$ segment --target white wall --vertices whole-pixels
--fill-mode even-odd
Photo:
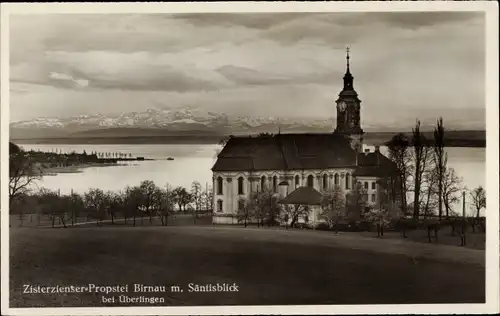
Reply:
[[[285,171],[276,170],[256,172],[213,172],[213,178],[214,198],[213,202],[215,214],[236,214],[238,207],[238,200],[241,198],[249,198],[251,191],[260,190],[262,176],[266,177],[267,188],[272,188],[273,182],[273,177],[277,175],[277,184],[284,180],[288,181],[289,186],[283,187],[277,186],[278,193],[283,197],[289,194],[296,189],[295,177],[299,175],[299,186],[306,186],[309,175],[313,175],[313,187],[319,191],[323,191],[323,175],[326,174],[328,178],[327,184],[329,188],[333,188],[335,172],[339,175],[339,183],[346,194],[352,189],[352,177],[353,169],[339,168],[338,169],[318,170],[312,170]],[[238,195],[238,178],[243,177],[243,195]],[[221,195],[218,194],[218,177],[223,178],[223,190]],[[348,190],[345,189],[345,174],[350,173],[350,185]],[[218,201],[221,200],[223,208],[221,213],[218,209]],[[250,183],[249,178],[255,179]]]
[[[360,182],[363,189],[368,195],[368,204],[372,205],[376,205],[378,202],[378,186],[380,186],[376,183],[378,179],[375,177],[368,177],[366,176],[362,177],[358,176],[356,179]],[[368,189],[365,188],[365,183],[369,184],[368,185]],[[374,194],[375,196],[375,200],[371,199]],[[376,185],[374,189],[373,190],[372,185]]]

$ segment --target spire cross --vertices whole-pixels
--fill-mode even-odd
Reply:
[[[348,71],[349,69],[349,58],[350,60],[349,54],[350,50],[349,47],[346,47],[346,51],[347,67]]]

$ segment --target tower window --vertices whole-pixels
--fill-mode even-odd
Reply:
[[[222,177],[218,177],[217,180],[217,193],[218,195],[222,195],[223,193],[223,181]]]
[[[314,187],[314,177],[311,175],[309,175],[307,179],[307,183],[308,187],[312,187],[310,188]]]
[[[240,195],[244,194],[243,185],[243,181],[244,181],[243,177],[239,177],[238,180],[238,194]]]

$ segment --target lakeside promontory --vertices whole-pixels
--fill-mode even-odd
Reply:
[[[40,176],[54,175],[60,173],[81,173],[83,168],[94,167],[102,167],[124,165],[124,162],[131,161],[136,161],[153,160],[145,157],[134,157],[130,154],[119,152],[98,152],[94,151],[89,154],[84,149],[82,153],[73,152],[63,152],[59,150],[49,152],[37,150],[24,151],[16,144],[9,142],[9,150],[11,155],[16,155],[21,154],[25,159],[29,159],[33,163],[32,168],[34,173]]]

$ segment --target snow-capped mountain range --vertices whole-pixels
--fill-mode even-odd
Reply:
[[[95,114],[63,118],[43,117],[24,121],[10,122],[11,139],[30,138],[59,137],[111,136],[110,131],[114,131],[112,136],[124,136],[175,135],[188,133],[192,135],[233,135],[264,132],[276,133],[279,129],[283,132],[327,132],[332,131],[335,125],[334,118],[284,118],[269,116],[265,117],[253,116],[233,116],[223,113],[210,112],[195,108],[184,107],[173,109],[151,109],[141,112],[131,112],[114,115]],[[364,130],[368,132],[395,131],[408,131],[414,123],[414,120],[401,120],[392,124],[383,123],[370,125],[363,123]],[[469,128],[471,121],[464,125],[457,121],[448,120],[447,128],[460,130]],[[422,124],[422,130],[432,130],[432,125]],[[480,121],[476,125],[481,126]],[[103,131],[107,132],[104,136]]]
[[[294,131],[311,129],[316,131],[332,129],[333,120],[303,119],[285,119],[273,117],[230,116],[223,113],[208,112],[197,109],[180,108],[182,109],[149,109],[143,112],[132,112],[115,115],[105,115],[101,114],[89,115],[83,115],[65,118],[43,117],[24,121],[10,122],[11,135],[18,138],[30,131],[44,131],[50,130],[59,134],[84,134],[94,130],[113,129],[160,129],[173,132],[186,131],[197,131],[210,132],[216,134],[259,132],[263,131],[274,132],[279,128]]]

